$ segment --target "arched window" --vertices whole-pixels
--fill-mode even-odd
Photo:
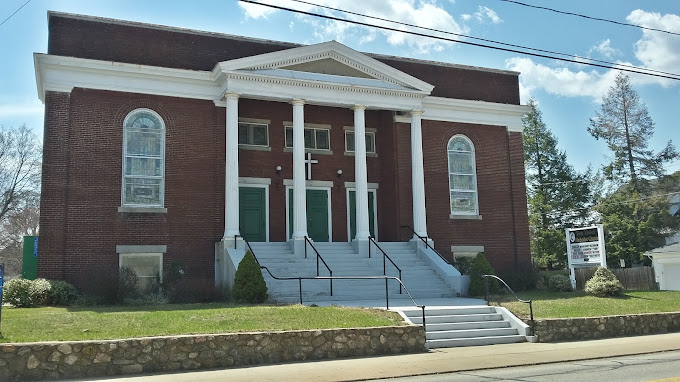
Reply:
[[[162,118],[154,111],[147,109],[137,109],[128,114],[124,121],[123,158],[122,201],[122,206],[157,207],[164,207],[164,162],[165,128]]]
[[[456,135],[449,140],[447,148],[448,155],[449,182],[451,215],[478,215],[477,188],[475,158],[474,147],[471,141],[466,137],[462,135]]]

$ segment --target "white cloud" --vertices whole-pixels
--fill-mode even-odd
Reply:
[[[583,70],[574,70],[564,67],[551,67],[533,62],[531,58],[520,58],[516,57],[506,60],[506,66],[511,70],[521,72],[520,79],[520,93],[522,100],[528,99],[533,91],[541,89],[551,94],[570,97],[591,97],[595,102],[599,102],[602,96],[613,84],[617,71],[611,70],[602,74],[594,70],[589,71]]]
[[[494,24],[498,24],[504,21],[498,16],[496,12],[489,8],[484,6],[479,6],[477,11],[474,15],[479,22],[483,22],[487,19]]]
[[[605,39],[600,42],[592,47],[591,48],[588,53],[590,54],[594,52],[598,53],[605,58],[610,59],[616,56],[621,55],[621,52],[617,49],[612,47],[610,39]]]
[[[238,4],[244,11],[247,19],[248,18],[256,19],[261,18],[266,18],[273,13],[277,11],[277,9],[261,5],[251,3],[241,2],[239,0]],[[275,0],[257,0],[262,3],[275,5],[279,2]]]
[[[384,19],[413,24],[424,27],[456,33],[467,33],[468,29],[458,23],[450,13],[435,1],[427,0],[386,0],[382,1],[352,0],[316,0],[318,4]],[[326,40],[333,39],[341,42],[351,37],[359,39],[360,43],[366,43],[374,40],[380,35],[384,36],[388,44],[395,46],[407,46],[420,53],[426,53],[432,51],[438,51],[454,43],[407,34],[401,32],[376,29],[334,20],[324,20],[316,17],[298,14],[295,18],[313,27],[313,36],[320,40]],[[264,3],[281,5],[296,9],[328,15],[338,16],[341,14],[331,10],[300,3],[271,0],[260,0]],[[341,17],[346,17],[350,20],[384,26],[401,30],[414,29],[392,23],[371,18],[343,13]],[[275,10],[261,6],[247,6],[243,3],[239,3],[249,18],[266,18]],[[427,30],[427,34],[437,34]],[[489,14],[483,16],[492,19]],[[443,36],[451,36],[444,34],[439,34]]]
[[[680,63],[680,37],[661,32],[642,29],[642,38],[635,45],[635,56],[644,66],[652,69],[675,73],[679,73]],[[634,24],[646,27],[680,33],[680,16],[672,14],[662,15],[658,13],[635,10],[627,17],[627,21]],[[659,79],[658,82],[665,86],[671,86],[677,84],[677,81]]]

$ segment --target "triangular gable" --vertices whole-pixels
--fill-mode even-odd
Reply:
[[[295,48],[222,62],[216,66],[215,72],[260,71],[270,69],[278,69],[327,75],[363,78],[386,82],[419,92],[430,93],[434,86],[429,84],[335,41],[331,41],[323,43]]]

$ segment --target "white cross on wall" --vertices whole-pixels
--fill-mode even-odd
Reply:
[[[312,178],[312,164],[318,164],[318,160],[313,160],[311,157],[311,153],[307,153],[307,159],[305,159],[305,162],[307,166],[307,180],[311,180]]]

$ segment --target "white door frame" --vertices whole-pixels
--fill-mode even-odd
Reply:
[[[327,193],[328,199],[328,222],[329,242],[333,242],[332,227],[332,195],[333,181],[322,181],[306,180],[306,190],[325,190]],[[289,208],[290,204],[289,197],[289,190],[293,189],[293,183],[292,179],[284,179],[285,191],[285,208],[286,214],[285,218],[286,224],[286,241],[290,241],[291,226],[289,226],[290,218],[290,212]]]
[[[354,182],[346,182],[346,203],[347,229],[348,241],[350,242],[354,239],[351,235],[350,214],[350,206],[349,199],[350,191],[354,191],[356,196],[356,187],[354,186]],[[368,193],[373,193],[374,201],[373,206],[374,226],[375,240],[378,241],[378,231],[377,202],[377,193],[378,185],[374,183],[368,183]]]

